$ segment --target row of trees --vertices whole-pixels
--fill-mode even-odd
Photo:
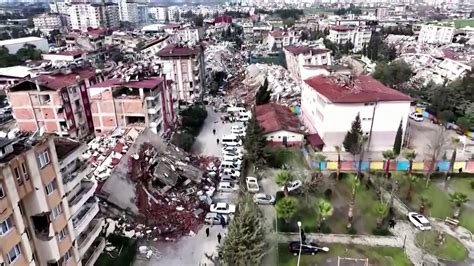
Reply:
[[[207,116],[207,112],[205,108],[201,105],[193,105],[184,110],[180,112],[181,122],[180,132],[174,135],[173,143],[179,147],[186,151],[190,151],[194,142],[195,138],[199,133],[202,126]]]
[[[301,38],[301,40],[306,41],[304,40],[312,41],[317,40],[321,38],[325,38],[328,34],[329,36],[329,29],[327,28],[322,31],[318,29],[315,30],[311,28],[307,31],[302,31]]]
[[[7,67],[12,66],[19,65],[23,63],[27,60],[39,60],[42,58],[41,55],[42,52],[40,50],[36,49],[34,45],[26,45],[15,53],[17,54],[10,54],[7,48],[3,46],[1,47],[0,48],[0,67]]]
[[[351,14],[358,15],[362,14],[362,10],[358,7],[357,8],[354,4],[350,4],[350,7],[346,9],[347,8],[340,8],[334,11],[335,14],[338,15],[342,15]]]

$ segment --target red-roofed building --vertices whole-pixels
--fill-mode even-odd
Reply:
[[[255,115],[258,122],[263,130],[268,142],[273,145],[286,145],[284,146],[298,145],[302,143],[304,139],[304,135],[300,128],[302,127],[297,116],[290,111],[288,107],[272,103],[255,106]]]
[[[396,90],[387,87],[370,76],[362,75],[357,77],[339,76],[319,76],[305,80],[302,86],[301,105],[304,123],[310,129],[310,133],[317,133],[324,143],[324,151],[334,151],[335,144],[341,146],[345,136],[355,118],[359,113],[363,132],[370,140],[370,151],[381,151],[392,148],[398,127],[402,122],[403,132],[405,132],[412,99],[408,96]],[[372,133],[370,136],[371,126]]]
[[[158,61],[161,66],[162,72],[173,81],[173,96],[178,100],[191,103],[202,94],[204,87],[205,74],[204,55],[204,49],[201,45],[191,46],[169,44],[157,53]]]
[[[216,16],[214,19],[214,26],[217,28],[227,27],[231,25],[232,23],[232,17],[225,15],[221,15],[223,16]]]
[[[127,128],[150,128],[154,133],[159,134],[173,127],[175,119],[175,114],[169,81],[165,81],[161,76],[160,78],[152,78],[135,81],[125,81],[120,78],[110,79],[93,86],[88,90],[91,106],[91,111],[95,129],[97,134],[101,134],[113,131],[116,127]]]
[[[266,39],[266,43],[269,51],[270,50],[281,49],[286,46],[292,45],[296,43],[300,40],[301,36],[299,32],[288,30],[290,31],[276,30],[275,30],[273,31],[268,32],[268,35]]]
[[[310,77],[327,73],[326,69],[314,68],[314,66],[324,66],[331,65],[332,63],[330,50],[322,48],[305,46],[297,46],[292,45],[284,47],[283,51],[284,51],[287,68],[295,80],[300,83],[305,79]]]
[[[92,132],[94,127],[90,110],[90,102],[87,94],[87,90],[90,86],[103,80],[102,75],[96,73],[95,69],[91,68],[82,68],[54,74],[40,75],[31,80],[26,80],[12,87],[7,90],[7,95],[12,106],[13,112],[19,130],[34,131],[44,127],[45,132],[76,138],[82,138],[87,136]]]

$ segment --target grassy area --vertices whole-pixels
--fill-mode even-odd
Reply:
[[[322,252],[314,256],[310,255],[302,255],[300,265],[331,265],[336,265],[337,260],[337,256],[363,259],[368,258],[369,262],[369,265],[400,266],[412,265],[402,249],[389,247],[373,247],[358,245],[329,244],[330,251],[327,253]],[[286,243],[279,243],[279,261],[278,265],[285,266],[293,266],[297,264],[297,257],[290,253],[289,254],[288,248]],[[334,262],[330,264],[329,261]]]
[[[472,178],[452,178],[449,183],[449,185],[453,190],[457,192],[461,192],[467,195],[469,195],[468,196],[470,200],[474,200],[474,190],[471,186],[471,182],[474,182],[474,177],[470,177]]]
[[[306,161],[302,152],[299,148],[270,147],[272,148],[266,148],[266,152],[268,155],[267,162],[269,166],[278,169],[285,165],[290,167],[290,169],[308,169]]]
[[[424,213],[433,217],[444,219],[453,215],[454,205],[450,201],[449,195],[447,191],[443,190],[440,186],[433,182],[427,187],[425,185],[426,180],[423,178],[419,178],[412,186],[412,199],[409,203],[406,198],[407,190],[408,192],[409,183],[402,173],[398,173],[393,176],[399,180],[400,188],[398,194],[399,198],[412,209],[416,211],[420,210],[421,200],[422,196],[428,198],[428,205]],[[470,188],[470,182],[473,178],[467,178],[452,178],[450,183],[454,191],[458,191],[468,194],[472,200],[473,192]],[[474,211],[465,207],[459,219],[460,221],[460,225],[466,228],[472,232],[474,232]]]
[[[464,19],[462,20],[455,20],[454,23],[456,28],[470,27],[474,27],[474,19]]]
[[[420,247],[424,247],[426,251],[438,257],[446,260],[455,261],[464,261],[467,257],[467,251],[465,247],[458,240],[451,236],[445,233],[445,241],[443,245],[437,245],[438,241],[437,239],[438,235],[438,231],[425,231],[417,234],[416,237],[416,242]]]
[[[299,201],[299,207],[296,212],[292,219],[287,223],[282,219],[277,220],[278,231],[283,232],[298,232],[297,221],[301,221],[303,226],[302,227],[305,232],[317,232],[317,214],[316,210],[318,201],[317,197],[313,197],[296,197]]]

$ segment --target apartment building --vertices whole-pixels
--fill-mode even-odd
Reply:
[[[167,34],[165,37],[159,38],[146,42],[141,49],[140,53],[141,53],[143,58],[149,60],[153,60],[153,61],[158,59],[157,53],[168,44],[168,41],[169,37]]]
[[[339,26],[332,26],[329,31],[328,39],[334,43],[340,44],[344,44],[350,41],[354,45],[353,51],[356,52],[361,51],[364,45],[369,43],[372,33],[371,29],[366,27]]]
[[[418,42],[420,43],[435,44],[448,44],[452,42],[454,35],[455,31],[454,27],[441,26],[433,25],[422,25],[418,36]]]
[[[331,51],[327,49],[318,47],[302,46],[295,46],[293,45],[284,47],[283,51],[284,51],[287,68],[292,76],[297,82],[302,83],[304,79],[306,79],[316,75],[318,75],[318,69],[320,68],[315,68],[315,66],[327,66],[332,64]]]
[[[45,132],[54,133],[60,136],[67,136],[75,138],[82,138],[90,134],[93,130],[93,124],[87,90],[90,86],[103,80],[102,75],[96,73],[95,69],[91,68],[80,68],[72,71],[58,72],[54,74],[42,75],[30,80],[26,80],[11,87],[7,91],[7,96],[12,107],[12,111],[17,123],[17,127],[21,130],[33,132],[42,128]]]
[[[266,43],[268,48],[268,50],[273,50],[282,49],[283,47],[295,44],[300,41],[300,34],[294,31],[290,31],[274,30],[276,31],[272,31],[268,32],[268,35],[266,39]]]
[[[158,52],[159,63],[161,66],[162,73],[166,75],[167,78],[173,81],[173,95],[175,95],[174,99],[178,99],[182,102],[186,102],[190,103],[199,97],[201,97],[204,90],[205,71],[204,54],[204,49],[201,45],[190,46],[169,44]]]
[[[323,142],[323,151],[334,151],[335,144],[341,146],[345,136],[356,116],[360,115],[362,130],[369,140],[371,151],[382,151],[392,148],[398,127],[402,123],[404,133],[407,125],[411,99],[408,95],[387,87],[378,81],[369,76],[363,75],[356,77],[335,75],[333,76],[318,76],[305,80],[302,86],[301,99],[301,109],[304,123],[313,134],[317,134]]]
[[[97,28],[101,27],[108,28],[115,28],[119,27],[119,14],[118,5],[111,3],[101,4],[79,3],[75,3],[70,6],[69,13],[71,24],[71,28],[74,30],[80,30],[86,33],[88,28]]]
[[[63,25],[62,24],[61,14],[53,14],[45,13],[40,15],[33,18],[34,27],[40,30],[49,31],[56,29],[60,29]]]
[[[164,6],[159,6],[157,7],[150,7],[149,10],[150,15],[151,13],[152,18],[158,21],[159,22],[165,22],[169,21],[168,11],[168,7]]]
[[[201,41],[204,37],[204,29],[201,27],[188,27],[186,28],[178,29],[175,33],[176,38],[175,38],[177,42],[186,42],[197,43]]]
[[[170,82],[161,77],[126,82],[122,79],[111,79],[95,85],[91,87],[88,91],[91,101],[91,108],[94,127],[97,133],[104,133],[113,131],[117,127],[125,128],[129,127],[140,128],[150,128],[152,132],[159,134],[173,127],[175,119],[175,113]]]
[[[120,21],[124,21],[129,22],[133,24],[135,24],[139,22],[139,18],[138,3],[133,2],[129,0],[119,0],[118,3],[119,11],[119,15]]]

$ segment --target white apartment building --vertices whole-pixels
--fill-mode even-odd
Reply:
[[[186,42],[197,43],[199,42],[203,39],[204,35],[204,29],[201,27],[191,28],[190,27],[186,28],[178,29],[175,33],[176,38],[175,39],[180,42]]]
[[[98,28],[102,27],[109,28],[114,28],[119,27],[118,14],[118,5],[111,3],[101,4],[79,3],[75,3],[70,6],[69,12],[71,23],[71,28],[74,30],[80,30],[86,32],[88,27],[94,28]]]
[[[137,7],[137,12],[138,18],[137,16],[138,22],[139,23],[147,23],[149,20],[149,8],[147,4],[138,4]]]
[[[435,68],[434,71],[443,77],[450,81],[454,81],[454,80],[462,78],[468,71],[471,71],[471,66],[451,59],[446,58],[438,64]]]
[[[149,10],[150,15],[151,13],[152,18],[158,21],[159,22],[165,22],[169,21],[168,7],[164,6],[161,6],[157,7],[150,7]]]
[[[418,42],[420,43],[435,44],[448,44],[452,42],[454,35],[455,31],[455,27],[451,27],[432,25],[422,25],[418,36]]]
[[[158,52],[159,63],[162,67],[162,73],[166,75],[166,78],[173,81],[173,98],[181,101],[190,103],[202,95],[204,88],[205,75],[204,54],[203,48],[199,45],[193,46],[188,46],[169,44]]]
[[[310,70],[314,69],[314,66],[332,65],[331,55],[331,51],[327,49],[318,47],[300,46],[290,46],[284,47],[283,51],[284,51],[287,68],[291,74],[294,79],[301,84],[303,80],[313,76],[312,74],[317,75],[317,72]]]
[[[334,151],[335,144],[341,146],[345,136],[355,118],[359,114],[363,132],[368,137],[370,144],[369,151],[380,151],[392,149],[397,130],[401,122],[405,133],[412,99],[403,93],[387,87],[378,81],[369,76],[362,75],[357,77],[339,76],[319,76],[305,80],[302,86],[301,105],[304,124],[309,128],[310,132],[318,134],[324,143],[323,151]],[[369,133],[372,126],[372,134]]]
[[[133,2],[128,2],[131,0],[119,0],[118,3],[119,9],[119,13],[120,21],[131,22],[129,23],[135,24],[139,22],[139,19],[138,4]]]
[[[332,26],[329,31],[328,39],[334,43],[340,44],[344,44],[349,41],[354,45],[353,52],[357,52],[363,49],[364,44],[368,44],[372,35],[372,31],[368,28],[361,27],[341,26]]]
[[[266,39],[266,43],[269,51],[270,50],[280,49],[286,46],[292,45],[298,42],[299,41],[301,36],[297,32],[293,31],[289,31],[275,30],[276,31],[272,31],[268,32],[268,35]]]
[[[59,14],[51,14],[45,13],[40,15],[33,18],[33,22],[36,29],[47,31],[50,31],[56,29],[60,29],[62,26],[61,15]]]
[[[181,18],[181,14],[182,10],[177,6],[171,6],[167,8],[168,16],[168,20],[172,22],[177,22]]]
[[[69,12],[70,4],[66,2],[55,1],[49,4],[51,13],[57,13],[67,15],[69,15]]]

